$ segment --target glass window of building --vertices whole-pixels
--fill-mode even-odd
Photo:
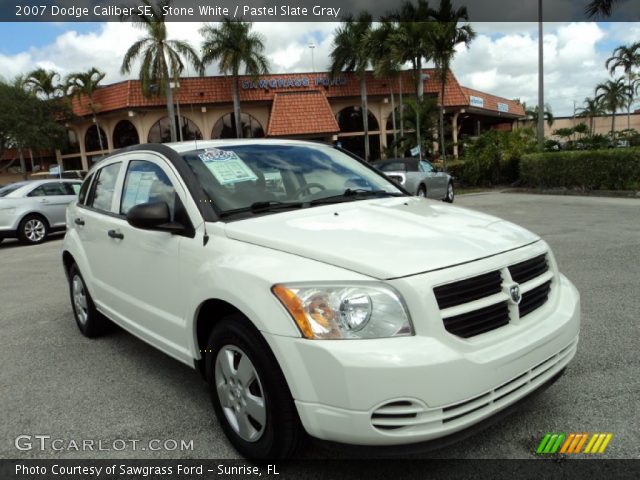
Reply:
[[[113,137],[113,144],[116,149],[124,148],[132,145],[136,145],[140,143],[137,129],[129,120],[120,120],[117,124],[114,130]]]
[[[233,112],[226,114],[217,121],[213,128],[211,138],[216,139],[237,138],[235,123],[235,115]],[[242,138],[261,138],[265,136],[263,128],[259,121],[249,114],[241,112],[241,120]]]
[[[194,122],[184,116],[180,117],[176,116],[175,122],[177,129],[182,131],[182,139],[178,130],[177,141],[184,140],[202,140],[202,134],[200,130]],[[148,137],[148,143],[166,143],[171,142],[171,135],[168,117],[163,117],[151,127]]]
[[[85,135],[85,150],[89,152],[107,150],[108,146],[107,138],[102,128],[95,125],[91,125],[88,129]]]

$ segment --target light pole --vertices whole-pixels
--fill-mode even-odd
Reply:
[[[538,108],[537,131],[538,143],[541,148],[544,144],[544,77],[543,54],[543,0],[538,0],[538,70]]]
[[[177,128],[178,130],[178,134],[180,142],[184,142],[183,136],[182,119],[180,109],[179,97],[176,94],[176,102],[178,122]],[[180,87],[180,82],[170,82],[170,86],[171,90],[178,90]]]
[[[315,74],[314,57],[314,50],[316,46],[313,42],[309,42],[308,47],[311,51],[312,70]]]

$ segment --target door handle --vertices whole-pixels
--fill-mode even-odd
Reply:
[[[50,202],[45,198],[45,199],[40,200],[40,203],[46,204]]]
[[[85,224],[84,220],[83,220],[80,218],[76,218],[74,221],[75,224],[79,226],[84,226]]]
[[[108,236],[111,238],[116,239],[120,239],[120,240],[124,239],[124,235],[120,232],[116,230],[109,230],[108,232]]]

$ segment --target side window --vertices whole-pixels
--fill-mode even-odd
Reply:
[[[54,196],[67,195],[64,183],[56,182],[52,182],[50,183],[46,183],[34,189],[28,196],[34,197],[49,196]]]
[[[125,180],[120,209],[121,214],[126,215],[131,208],[139,204],[155,202],[164,202],[168,204],[170,212],[170,216],[172,220],[174,219],[176,192],[168,177],[161,167],[151,162],[135,160],[130,162],[128,168]]]
[[[88,190],[94,175],[90,174],[84,181],[80,189],[78,198],[78,202],[80,205],[84,205],[87,198]]]
[[[422,172],[429,173],[434,171],[434,170],[431,164],[425,161],[421,161],[420,164],[420,169]]]
[[[102,168],[96,173],[96,177],[91,189],[87,205],[96,209],[107,211],[110,211],[118,175],[121,166],[121,162],[108,165]]]
[[[80,189],[80,185],[81,184],[77,183],[66,182],[62,184],[64,187],[66,193],[64,194],[69,195],[77,195]]]

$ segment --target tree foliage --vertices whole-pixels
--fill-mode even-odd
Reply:
[[[490,130],[480,136],[469,144],[465,145],[464,156],[465,161],[463,178],[464,182],[474,185],[495,185],[511,183],[517,180],[519,175],[518,164],[523,155],[536,151],[537,147],[536,137],[533,128],[523,128],[508,132]]]
[[[236,134],[239,138],[242,134],[241,121],[241,112],[238,86],[239,76],[243,65],[245,75],[256,77],[263,74],[267,74],[269,70],[269,64],[268,59],[264,53],[265,49],[265,41],[262,35],[252,31],[252,23],[236,19],[225,18],[219,25],[205,25],[199,30],[204,39],[202,45],[203,55],[202,60],[203,66],[216,63],[221,73],[232,76],[232,88]]]
[[[6,149],[15,148],[30,148],[38,150],[58,147],[64,139],[66,133],[64,127],[56,121],[56,116],[60,114],[58,107],[55,103],[42,100],[33,95],[16,85],[0,81],[0,157]]]

